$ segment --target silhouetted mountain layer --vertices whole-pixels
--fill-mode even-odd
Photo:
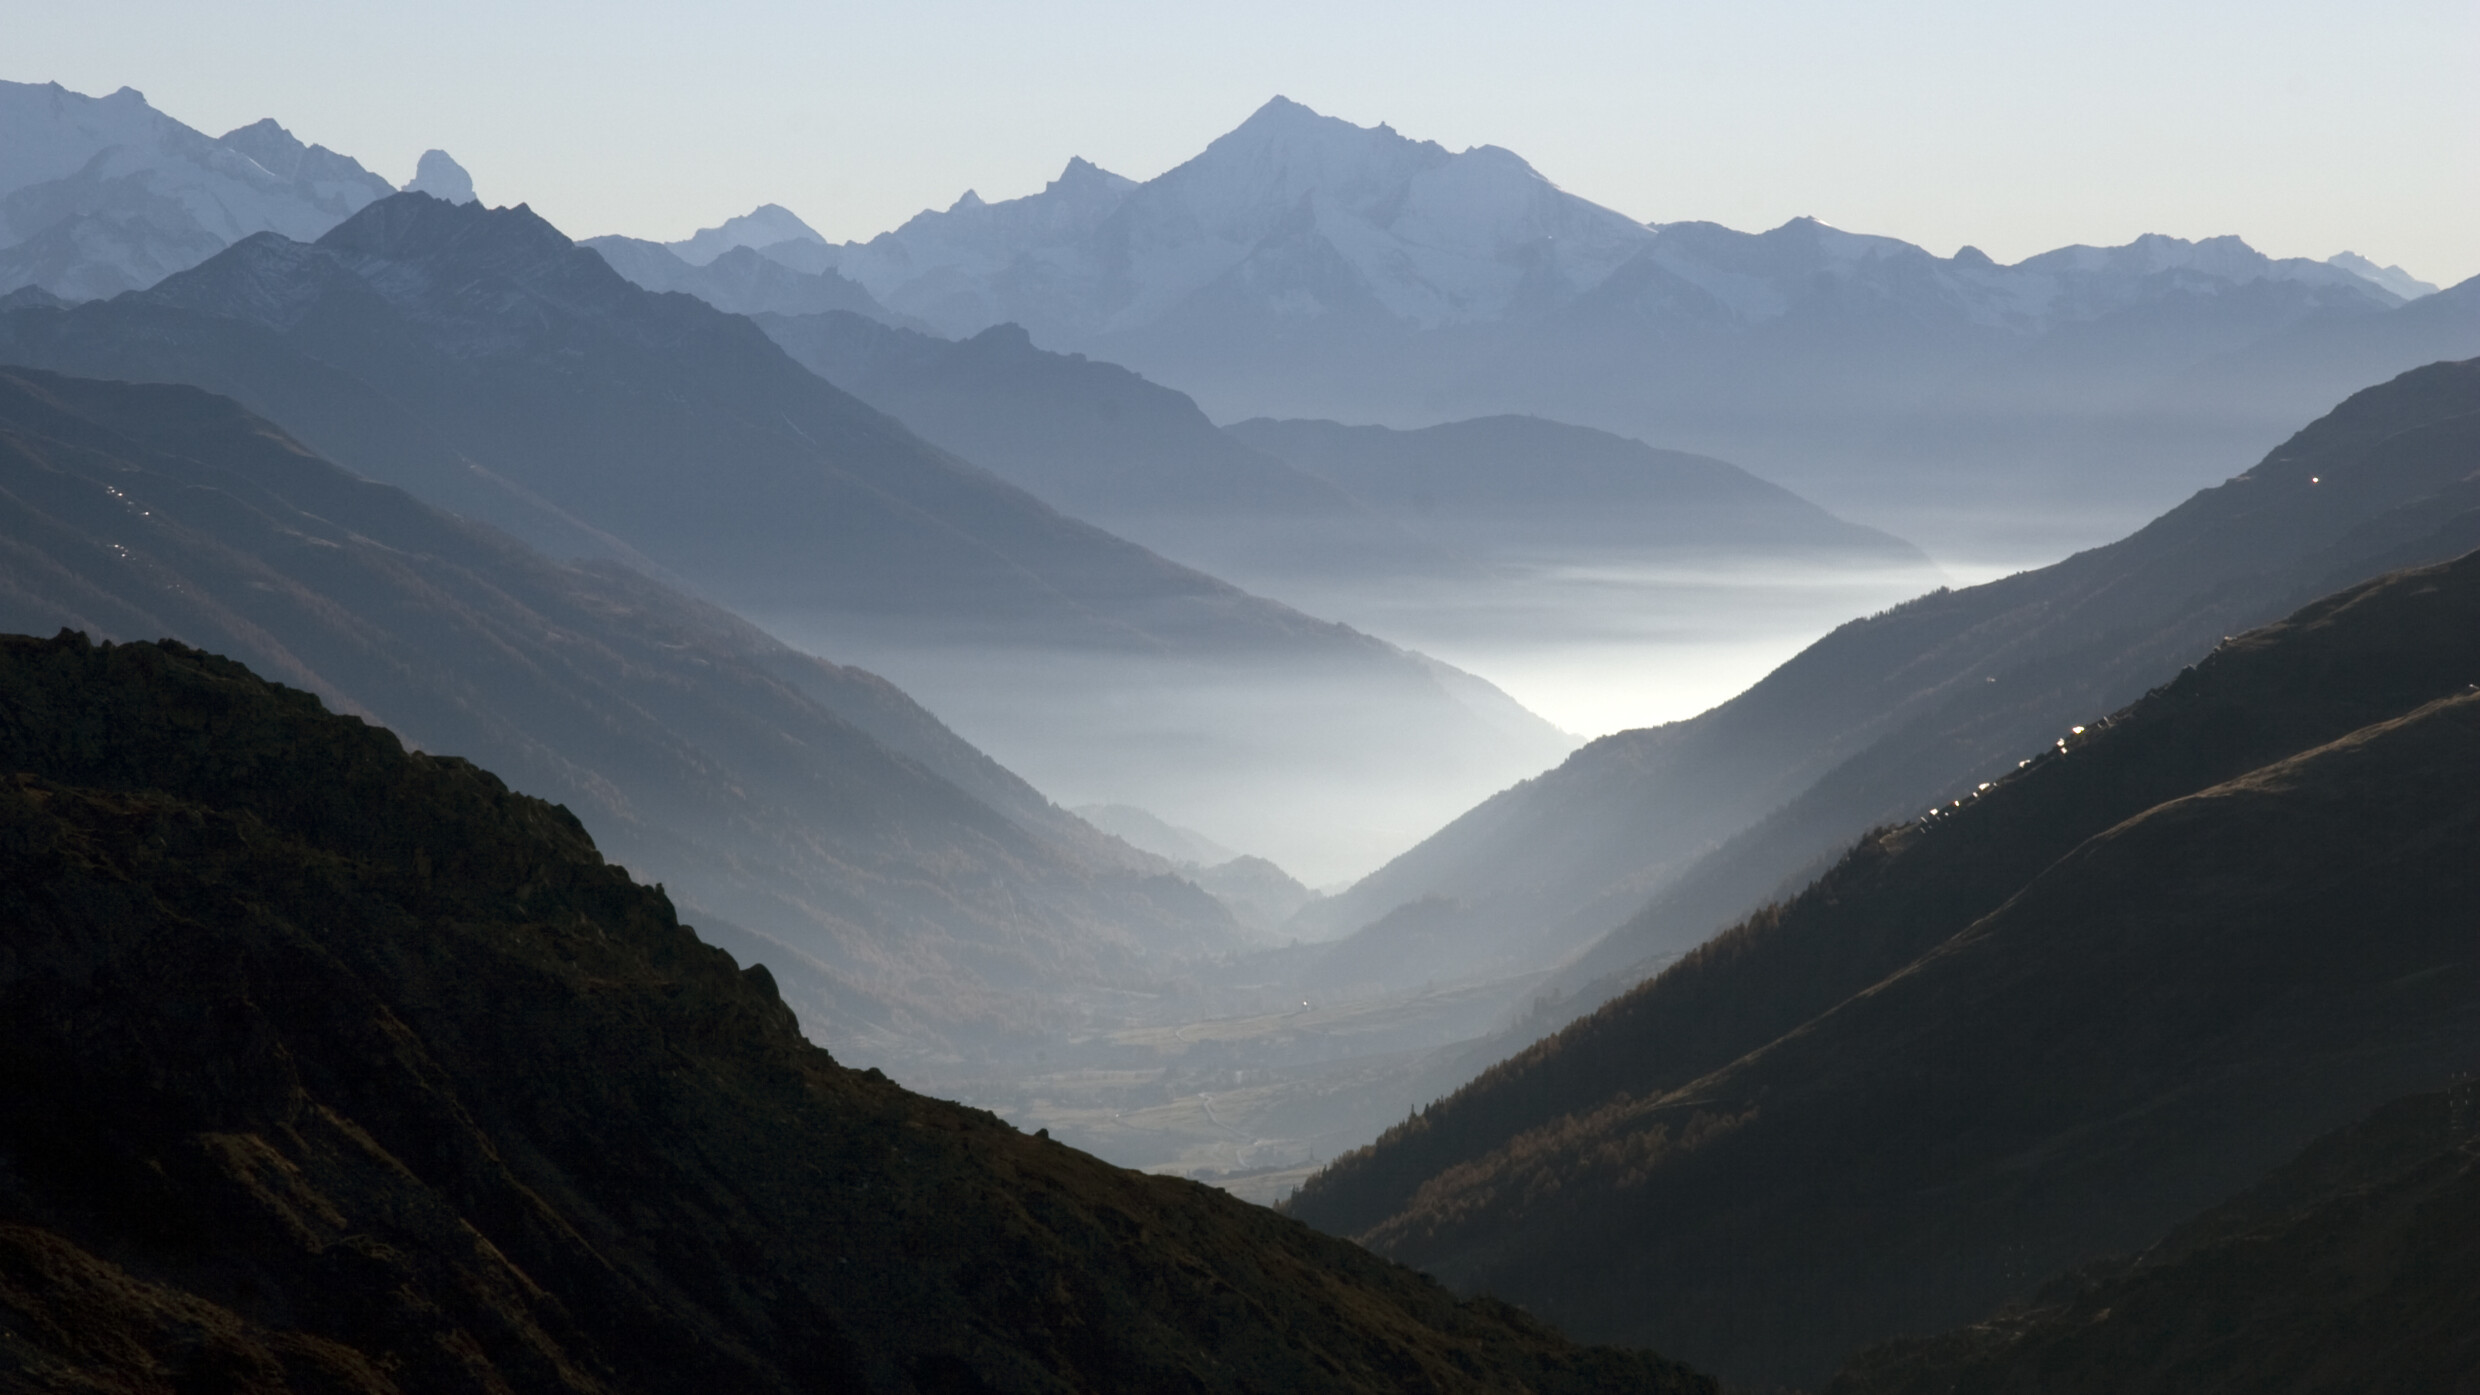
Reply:
[[[1557,986],[1586,1008],[1773,897],[1795,889],[1864,830],[1962,795],[2074,724],[2124,705],[2229,634],[2276,618],[2315,596],[2389,568],[2457,555],[2480,543],[2480,362],[2429,366],[2352,397],[2248,472],[2194,498],[2130,537],[2046,568],[1967,589],[1937,592],[1835,630],[1737,698],[1691,720],[1607,737],[1583,747],[1558,768],[1490,799],[1315,912],[1336,926],[1366,923],[1397,905],[1440,896],[1456,902],[1475,942],[1506,936],[1593,947],[1561,971]]]
[[[823,254],[831,250],[823,237],[795,214],[778,204],[762,204],[747,214],[734,216],[715,226],[700,229],[689,238],[674,243],[657,244],[692,266],[706,266],[730,251],[744,247],[798,268],[808,252]],[[2370,264],[2371,275],[2400,275],[2400,268],[2375,268]]]
[[[180,645],[95,646],[67,637],[0,642],[0,1113],[0,1381],[29,1388],[386,1391],[1712,1390],[1712,1383],[1649,1355],[1576,1348],[1501,1303],[1465,1300],[1345,1243],[1193,1184],[1119,1171],[981,1112],[912,1095],[803,1042],[767,971],[700,942],[664,898],[603,861],[574,819],[460,760],[405,753],[393,736]]]
[[[1233,436],[1328,482],[1381,516],[1474,555],[1503,560],[1618,559],[1697,549],[1739,558],[1799,553],[1845,554],[1853,564],[1927,563],[1915,548],[1875,530],[1852,525],[1723,461],[1655,448],[1625,437],[1532,417],[1502,416],[1408,431],[1316,421],[1247,420],[1225,428]]]
[[[1112,364],[1036,349],[1021,327],[1000,324],[959,343],[890,327],[851,313],[759,316],[760,326],[793,358],[947,449],[987,467],[1066,513],[1093,522],[1173,558],[1259,590],[1286,596],[1286,582],[1338,575],[1459,576],[1473,569],[1461,554],[1424,542],[1363,508],[1331,484],[1220,432],[1188,397]]]
[[[833,311],[856,313],[881,321],[898,321],[865,290],[830,269],[812,274],[787,266],[748,246],[737,246],[695,265],[664,244],[624,237],[607,236],[588,239],[578,245],[592,248],[628,280],[648,290],[686,292],[728,313],[805,315]]]
[[[555,563],[504,537],[331,466],[231,402],[185,387],[100,383],[20,370],[0,372],[0,628],[47,632],[66,625],[105,639],[168,636],[234,653],[345,710],[386,722],[426,749],[478,758],[577,811],[618,855],[767,951],[820,1039],[887,1061],[1082,1021],[1089,994],[1152,984],[1168,964],[1242,942],[1230,918],[1158,861],[1098,835],[964,742],[882,679],[794,652],[733,617],[607,563]]]
[[[2480,554],[2367,582],[2233,641],[2118,715],[2070,733],[2024,769],[1917,821],[1871,834],[1813,885],[1430,1109],[1303,1188],[1292,1212],[1460,1284],[1490,1287],[1601,1339],[1663,1343],[1736,1379],[1804,1383],[1859,1344],[1974,1319],[2063,1267],[2138,1245],[2260,1175],[2311,1138],[2406,1090],[2436,1087],[2480,1054],[2480,769]]]
[[[1298,827],[1274,809],[1384,803],[1384,817],[1338,813],[1349,833],[1382,847],[1428,817],[1555,757],[1565,739],[1484,683],[1361,634],[1260,600],[1071,518],[928,443],[791,361],[751,324],[686,296],[645,292],[523,208],[492,210],[401,194],[368,207],[313,246],[256,236],[147,292],[68,310],[21,310],[0,318],[0,359],[89,376],[189,382],[237,398],[348,468],[505,528],[559,556],[598,552],[662,571],[806,646],[886,672],[969,738],[1045,788],[1082,803],[1113,798],[1184,816],[1198,803],[1251,807],[1258,826]],[[1237,712],[1207,709],[1250,686],[1284,698]],[[1133,705],[1161,728],[1133,730],[1115,711]],[[1346,836],[1330,827],[1300,832],[1310,849]],[[1164,777],[1163,746],[1184,755],[1180,778]],[[1290,862],[1295,849],[1236,836]]]
[[[2480,1104],[2468,1080],[2448,1090],[2401,1099],[2324,1138],[2248,1191],[2182,1226],[2132,1259],[2096,1263],[2053,1282],[2028,1304],[1941,1337],[1894,1342],[1855,1357],[1828,1388],[1836,1395],[2154,1395],[2203,1390],[2298,1392],[2333,1390],[2427,1395],[2480,1389],[2480,1256],[2468,1239],[2480,1230]]]

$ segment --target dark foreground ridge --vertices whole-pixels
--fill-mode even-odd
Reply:
[[[974,1110],[917,1097],[803,1042],[764,968],[743,969],[678,923],[668,899],[603,862],[575,819],[460,760],[406,753],[392,735],[178,644],[100,646],[66,635],[0,640],[0,1388],[153,1391],[1373,1390],[1703,1391],[1710,1382],[1646,1354],[1576,1348],[1502,1303],[1459,1300],[1411,1272],[1198,1185],[1118,1170]]]
[[[2052,1284],[2030,1304],[1939,1338],[1892,1342],[1856,1357],[1830,1388],[1831,1395],[2154,1395],[2201,1390],[2291,1391],[2350,1390],[2365,1395],[2431,1395],[2480,1389],[2480,1197],[2480,1087],[2468,1079],[2450,1089],[2395,1100],[2355,1125],[2327,1135],[2263,1182],[2182,1227],[2139,1256],[2101,1263]]]

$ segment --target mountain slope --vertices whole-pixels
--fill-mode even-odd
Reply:
[[[1856,830],[1950,798],[2007,767],[2008,751],[2030,748],[2076,721],[2120,705],[2225,634],[2263,623],[2311,598],[2389,568],[2455,556],[2480,543],[2480,362],[2434,365],[2352,397],[2227,485],[2200,495],[2123,541],[2036,572],[1917,602],[1905,610],[1916,632],[1873,656],[1878,672],[1927,692],[1875,739],[1690,870],[1565,974],[1569,986],[1682,949],[1827,854]],[[1937,646],[1922,656],[1921,631]]]
[[[1800,498],[1721,461],[1660,449],[1603,432],[1530,417],[1492,417],[1408,431],[1325,422],[1252,419],[1224,428],[1234,437],[1308,472],[1389,519],[1479,555],[1514,560],[1612,558],[1690,548],[1740,556],[1811,551],[1920,564],[1927,560],[1898,539],[1844,522]]]
[[[1075,520],[940,450],[798,366],[745,319],[636,287],[524,209],[491,210],[402,194],[370,207],[311,247],[262,235],[147,293],[99,305],[0,316],[0,359],[86,375],[189,382],[238,398],[349,468],[497,524],[560,555],[597,552],[645,564],[809,647],[885,672],[981,748],[1062,798],[1149,806],[1305,869],[1322,878],[1368,861],[1449,808],[1555,756],[1565,740],[1484,684],[1351,630],[1260,600]],[[1331,809],[1327,827],[1307,828],[1282,810]],[[1231,694],[1252,685],[1275,696],[1234,712]],[[1158,726],[1132,732],[1114,710],[1133,710]]]
[[[2049,567],[1963,590],[1940,591],[1838,629],[1729,702],[1688,721],[1602,738],[1552,770],[1486,801],[1319,910],[1339,924],[1367,923],[1394,906],[1440,896],[1462,903],[1476,926],[1535,935],[1552,926],[1578,944],[1618,925],[1562,973],[1557,986],[1588,1006],[1811,876],[1861,831],[1966,793],[2070,726],[2127,703],[2230,633],[2271,620],[2313,597],[2385,569],[2456,555],[2479,543],[2480,363],[2434,365],[2352,397],[2248,472],[2193,499],[2132,536]]]
[[[1456,1302],[1434,1285],[1281,1218],[1186,1183],[1122,1172],[976,1111],[912,1096],[801,1041],[768,973],[699,942],[664,898],[604,862],[573,819],[462,761],[406,754],[391,736],[179,645],[94,646],[66,638],[0,641],[1,842],[0,1109],[0,1377],[24,1386],[329,1390],[1711,1390],[1711,1383],[1648,1355],[1577,1349],[1499,1303]]]
[[[2474,1087],[2467,1080],[2448,1090],[2399,1099],[2324,1138],[2243,1194],[2186,1223],[2133,1259],[2103,1262],[2059,1278],[2030,1303],[1955,1333],[1888,1344],[1855,1357],[1829,1388],[1837,1395],[2091,1391],[2135,1395],[2206,1388],[2276,1391],[2462,1392],[2480,1380],[2480,1272],[2466,1239],[2480,1224],[2480,1170],[2473,1145]]]
[[[1468,573],[1472,564],[1450,549],[1428,544],[1361,507],[1331,484],[1220,432],[1187,397],[1117,366],[1036,349],[1019,326],[999,325],[958,343],[868,322],[856,314],[760,315],[759,325],[796,360],[949,450],[985,466],[1064,512],[1264,594],[1290,596],[1304,578],[1367,574],[1445,579]]]
[[[1231,920],[1157,861],[1102,838],[952,734],[883,680],[796,653],[730,616],[616,567],[554,563],[502,536],[345,474],[229,402],[186,388],[103,383],[0,371],[0,628],[48,632],[66,625],[106,639],[167,635],[236,653],[347,710],[388,722],[427,749],[483,759],[578,812],[616,854],[735,927],[735,945],[764,944],[819,1039],[889,1062],[1016,1041],[1073,1017],[1109,984],[1142,985],[1184,958],[1240,942]]]
[[[2480,695],[2480,553],[2446,565],[2386,575],[2225,645],[2176,681],[1947,812],[1870,836],[1815,884],[1429,1111],[1302,1192],[1292,1209],[1459,1283],[1489,1285],[1600,1337],[1659,1341],[1745,1380],[1808,1382],[1858,1343],[1969,1320],[2059,1268],[2141,1242],[2259,1175],[2311,1137],[2406,1089],[2432,1088],[2480,1052],[2480,950],[2468,930],[2480,900]]]

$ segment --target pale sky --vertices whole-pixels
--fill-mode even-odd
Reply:
[[[402,182],[425,147],[448,148],[490,203],[526,202],[574,236],[616,232],[671,239],[765,201],[784,203],[832,238],[865,237],[972,188],[991,200],[1035,191],[1073,154],[1139,179],[1177,164],[1277,92],[1330,114],[1446,144],[1507,146],[1564,188],[1643,220],[1706,219],[1753,231],[1801,214],[1949,252],[1967,242],[2006,262],[2064,243],[2238,233],[2266,253],[2320,257],[2348,248],[2444,285],[2480,272],[2480,0],[2024,4],[1938,0],[1475,4],[1276,0],[1237,4],[922,0],[910,4],[468,0],[0,0],[0,76],[101,94],[130,84],[171,115],[212,134],[267,115]]]

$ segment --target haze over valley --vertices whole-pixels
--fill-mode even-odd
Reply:
[[[1742,230],[1676,205],[1649,221],[1567,189],[1513,148],[1451,144],[1260,91],[1179,152],[1138,168],[1063,142],[1036,193],[952,198],[867,229],[790,159],[868,171],[917,132],[751,127],[716,163],[774,157],[775,185],[684,214],[657,143],[607,222],[470,111],[347,154],[280,109],[211,136],[124,86],[99,97],[17,70],[0,92],[0,1091],[0,1388],[442,1389],[1892,1391],[2461,1389],[2480,1377],[2480,1267],[2466,1243],[2479,1030],[2480,280],[2395,216],[2304,256],[2301,227],[2149,230],[1994,255],[1796,217]]]

